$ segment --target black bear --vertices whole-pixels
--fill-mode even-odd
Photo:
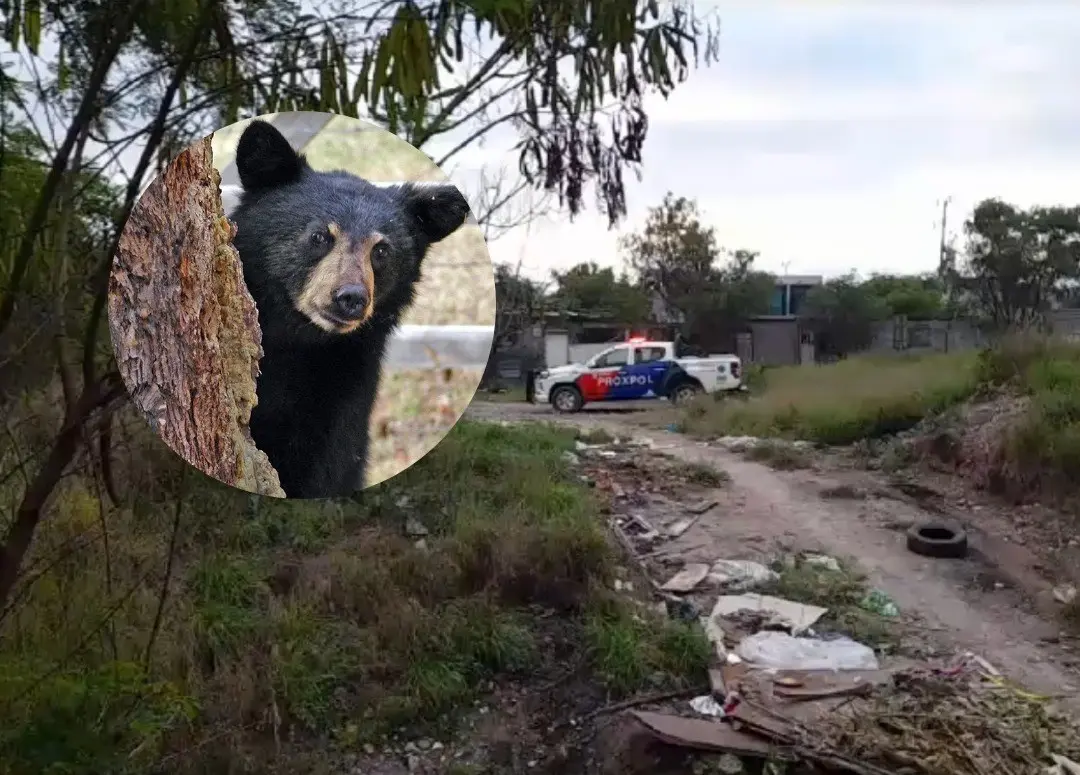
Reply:
[[[288,497],[312,498],[348,495],[364,487],[369,443],[369,418],[379,382],[387,340],[412,301],[428,248],[458,229],[469,215],[469,205],[453,184],[407,184],[378,186],[345,171],[316,171],[273,125],[256,119],[244,130],[236,151],[236,165],[243,191],[231,216],[237,227],[234,243],[241,258],[245,280],[257,306],[264,350],[250,430],[257,446],[267,454]]]

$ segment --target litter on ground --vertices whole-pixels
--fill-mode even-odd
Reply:
[[[738,595],[723,595],[719,597],[711,615],[712,619],[727,617],[742,611],[769,612],[774,618],[774,624],[784,627],[797,636],[811,627],[828,611],[824,608],[793,602],[785,599],[754,593],[747,593]]]
[[[735,653],[742,659],[759,668],[794,670],[875,670],[880,667],[873,649],[848,638],[826,640],[794,637],[784,632],[772,631],[762,631],[743,639],[738,646]]]
[[[820,567],[830,571],[837,572],[841,572],[841,567],[838,561],[834,558],[829,556],[823,555],[810,554],[803,557],[803,562],[809,565]]]
[[[709,580],[718,586],[730,591],[742,591],[759,587],[776,579],[778,574],[761,564],[753,561],[720,559],[714,563],[708,575]]]
[[[693,563],[685,566],[661,587],[662,591],[677,593],[686,593],[692,591],[709,575],[710,565],[703,563]]]

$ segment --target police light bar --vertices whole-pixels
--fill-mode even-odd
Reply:
[[[646,338],[641,336],[630,336],[627,341],[630,343],[638,343],[646,341]]]

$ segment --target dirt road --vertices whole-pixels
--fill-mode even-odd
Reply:
[[[556,417],[548,407],[474,402],[466,416],[487,421],[555,421],[587,428],[601,427],[622,437],[651,438],[655,449],[675,458],[720,468],[732,477],[731,485],[716,494],[722,505],[703,518],[672,547],[692,562],[722,558],[759,559],[779,542],[793,550],[814,551],[854,558],[868,573],[873,584],[887,593],[903,611],[919,616],[918,628],[929,641],[949,650],[970,651],[982,656],[1008,677],[1036,692],[1057,697],[1062,707],[1080,713],[1080,643],[1066,636],[1055,623],[1038,615],[1028,594],[999,573],[982,548],[979,534],[972,535],[973,555],[965,560],[928,559],[906,551],[904,530],[913,523],[940,517],[898,497],[828,498],[843,479],[820,471],[777,471],[728,451],[674,433],[644,429],[631,412],[589,411],[570,417]]]

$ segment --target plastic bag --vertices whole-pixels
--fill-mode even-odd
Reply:
[[[846,670],[875,670],[881,667],[872,649],[851,639],[843,638],[828,641],[811,638],[797,638],[782,632],[762,631],[743,640],[735,650],[739,656],[756,667],[786,670],[816,670],[823,669]]]

